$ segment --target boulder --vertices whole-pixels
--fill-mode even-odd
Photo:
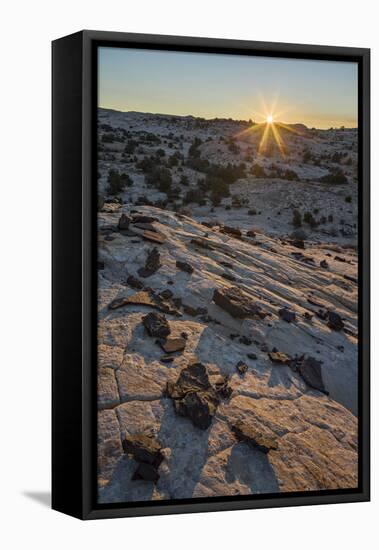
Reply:
[[[168,322],[164,315],[155,312],[151,312],[142,319],[143,324],[150,336],[165,339],[170,333],[170,327]]]
[[[188,417],[196,427],[205,430],[210,426],[211,422],[221,398],[225,396],[229,396],[231,392],[227,385],[227,380],[223,377],[218,377],[213,386],[210,380],[207,369],[202,363],[196,362],[184,368],[175,383],[169,382],[167,385],[167,393],[174,401],[174,407],[177,414]]]
[[[266,316],[261,307],[253,302],[250,297],[239,288],[234,286],[234,287],[215,289],[213,296],[213,301],[220,307],[229,313],[233,317],[238,318],[257,317],[262,319]]]
[[[322,376],[321,366],[322,362],[317,360],[312,357],[304,357],[298,367],[298,371],[306,383],[311,387],[324,393],[328,394],[325,388]]]

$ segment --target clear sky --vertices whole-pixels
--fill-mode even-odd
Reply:
[[[356,127],[358,104],[358,68],[356,63],[211,54],[100,47],[99,52],[99,106],[118,110],[198,116],[206,118],[220,117],[258,121],[262,122],[266,114],[273,114],[276,120],[286,123],[303,123],[310,127],[325,128],[336,126]]]

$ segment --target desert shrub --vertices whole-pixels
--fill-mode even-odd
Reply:
[[[115,140],[115,135],[112,133],[104,133],[101,139],[103,143],[113,143]]]
[[[297,210],[294,210],[293,212],[292,225],[295,227],[301,227],[302,225],[302,217],[301,213]]]
[[[320,183],[341,184],[346,184],[348,181],[345,175],[341,169],[337,169],[337,170],[332,171],[327,174],[319,179]]]
[[[146,156],[136,164],[137,168],[141,170],[145,173],[148,173],[153,171],[157,164],[157,159],[155,159],[151,157]]]
[[[190,185],[189,184],[189,180],[188,176],[187,176],[183,174],[180,179],[180,184],[186,186]]]
[[[350,196],[346,196],[345,198],[345,202],[350,203],[352,202],[352,197]]]
[[[128,154],[133,154],[138,144],[135,140],[131,139],[129,139],[126,144],[125,147],[124,152]]]
[[[195,137],[189,149],[188,153],[189,157],[195,158],[199,158],[200,156],[200,152],[199,148],[202,143],[202,141],[200,138],[196,137]]]
[[[298,175],[295,171],[290,169],[286,169],[283,175],[283,178],[290,181],[298,181],[299,179]]]
[[[254,164],[251,168],[251,174],[256,177],[263,178],[267,177],[266,173],[264,169],[261,165],[257,164]]]
[[[202,191],[198,188],[195,188],[188,190],[186,194],[183,199],[183,204],[185,205],[191,203],[196,203],[200,204],[204,197]]]
[[[329,215],[328,216],[328,222],[331,223],[332,223],[334,219],[332,214],[331,214]]]
[[[228,149],[231,153],[235,154],[239,154],[240,152],[240,147],[234,142],[236,141],[231,140],[228,145]]]
[[[107,177],[108,186],[107,190],[109,194],[114,195],[123,191],[126,186],[131,186],[133,183],[133,181],[128,174],[122,173],[121,174],[116,170],[111,169],[108,173],[108,179]]]
[[[163,157],[165,156],[165,152],[164,149],[160,148],[158,149],[157,149],[155,153],[157,157]]]
[[[156,166],[153,170],[146,173],[145,176],[145,181],[148,185],[152,185],[160,190],[160,191],[168,193],[170,191],[172,183],[172,179],[170,170],[165,167]]]
[[[205,173],[209,167],[209,161],[205,159],[202,159],[192,157],[188,159],[187,163],[186,163],[188,167],[196,171]]]
[[[304,223],[307,223],[311,227],[313,228],[317,226],[318,224],[318,223],[311,212],[308,211],[304,213],[303,217]]]
[[[312,156],[310,151],[308,150],[310,149],[306,149],[303,153],[303,156],[302,160],[304,164],[308,164],[312,160]]]

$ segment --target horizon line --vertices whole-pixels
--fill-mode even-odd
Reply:
[[[231,117],[223,116],[219,116],[208,118],[202,116],[190,114],[177,114],[145,111],[127,110],[123,110],[120,108],[106,107],[98,105],[97,108],[105,110],[112,111],[124,114],[133,113],[157,116],[162,116],[173,117],[201,119],[206,121],[223,120],[228,120],[238,122],[244,122],[249,123],[250,119],[256,125],[268,123],[264,121],[258,122],[252,118],[246,119],[242,118],[238,119]],[[358,129],[358,124],[351,126],[342,123],[340,126],[326,125],[328,127],[322,128],[314,126],[309,126],[303,122],[295,122],[274,121],[274,124],[285,124],[291,126],[301,125],[306,127],[309,130],[315,129],[320,130],[339,129],[343,128],[351,130]]]

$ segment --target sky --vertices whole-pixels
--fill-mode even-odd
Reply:
[[[208,118],[233,118],[263,122],[270,113],[275,120],[286,123],[302,123],[310,127],[324,128],[344,126],[357,127],[358,97],[358,67],[356,63],[216,54],[177,52],[122,48],[100,47],[98,55],[98,88],[99,106],[118,110],[181,115],[190,115]]]

